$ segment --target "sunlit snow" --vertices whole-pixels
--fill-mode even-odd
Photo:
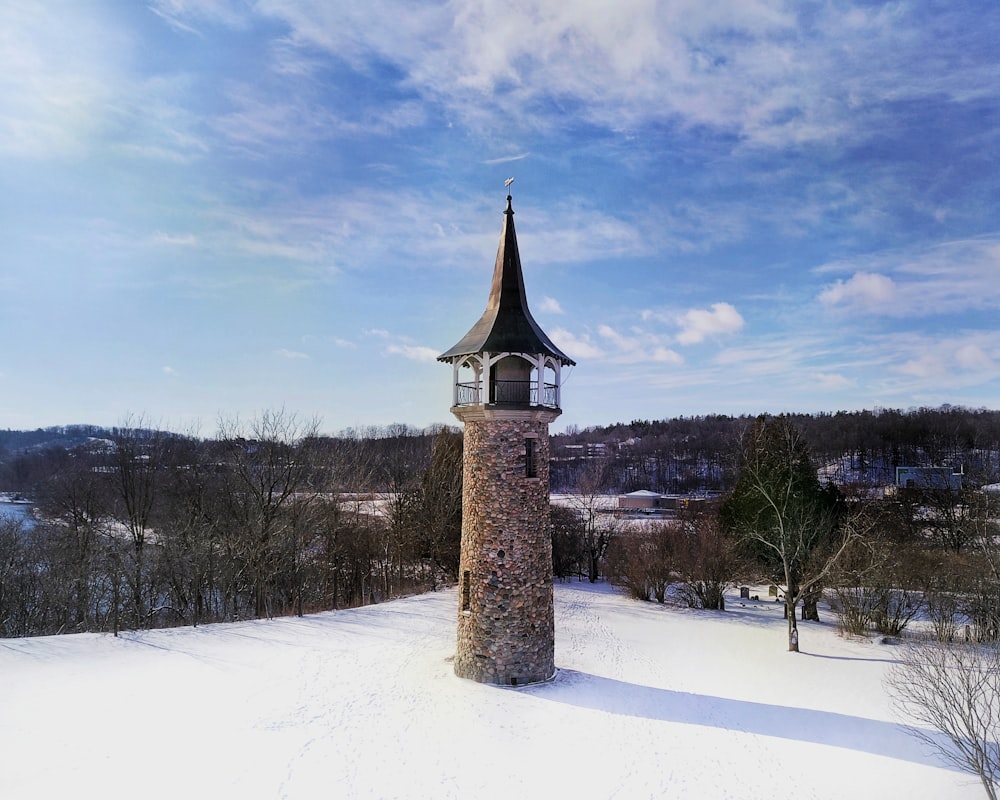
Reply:
[[[978,782],[945,766],[894,723],[881,678],[895,655],[893,645],[839,638],[829,613],[824,623],[802,623],[801,654],[786,653],[780,605],[730,598],[727,613],[693,611],[632,601],[606,586],[574,583],[556,585],[556,661],[560,671],[553,682],[514,690],[458,680],[451,671],[457,601],[453,589],[364,608],[294,618],[110,635],[91,634],[0,640],[0,796],[6,800],[65,797],[138,798],[513,798],[968,798],[981,792]]]

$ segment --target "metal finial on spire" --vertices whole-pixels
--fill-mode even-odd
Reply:
[[[506,179],[504,183],[508,191],[508,196],[510,193],[510,187],[513,182],[514,182],[514,177],[509,177],[511,178]]]

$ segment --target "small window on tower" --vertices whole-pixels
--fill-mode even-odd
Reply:
[[[471,575],[469,570],[464,570],[462,580],[461,611],[469,611],[471,604]]]
[[[524,441],[525,449],[525,476],[528,478],[537,478],[536,453],[536,439],[527,437]]]

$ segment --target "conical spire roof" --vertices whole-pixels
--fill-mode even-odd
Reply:
[[[504,219],[488,303],[482,317],[457,344],[438,357],[438,361],[451,361],[462,356],[485,352],[495,353],[504,352],[551,355],[565,365],[575,365],[573,361],[555,346],[533,318],[528,308],[513,219],[512,198],[508,195]]]

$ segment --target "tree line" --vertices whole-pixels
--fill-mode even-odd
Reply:
[[[330,437],[319,436],[316,425],[281,411],[264,413],[251,421],[224,420],[211,440],[157,431],[136,420],[72,448],[51,447],[20,459],[20,472],[33,478],[18,488],[36,501],[35,524],[0,523],[0,635],[9,636],[151,627],[276,616],[358,605],[431,588],[456,579],[461,522],[461,435],[447,428],[419,432],[400,426]]]
[[[142,627],[268,616],[363,604],[448,582],[456,575],[461,526],[461,433],[445,427],[421,431],[398,425],[320,436],[316,425],[282,412],[266,412],[252,421],[223,420],[212,439],[158,431],[136,419],[112,429],[72,426],[1,436],[0,488],[23,492],[37,501],[40,523],[28,532],[6,523],[0,531],[0,633],[7,635]],[[553,438],[553,490],[570,491],[570,500],[552,507],[553,571],[556,577],[611,578],[639,597],[662,600],[672,584],[692,606],[720,608],[726,589],[754,574],[783,585],[792,636],[797,603],[813,616],[818,593],[829,588],[849,630],[898,628],[916,596],[937,606],[994,590],[975,573],[990,526],[990,499],[977,488],[998,470],[998,412],[947,408],[782,416],[780,426],[745,417],[700,417],[568,431]],[[623,536],[624,520],[607,511],[608,495],[661,481],[675,487],[716,491],[725,501],[692,503],[675,524],[647,524]],[[946,487],[896,495],[892,502],[862,503],[863,493],[895,463],[940,464],[943,459],[968,471],[961,491]],[[779,532],[811,532],[816,542],[765,541],[735,546],[733,531],[751,517],[762,525],[769,516]],[[867,531],[838,549],[838,574],[808,566],[848,527]],[[995,630],[988,595],[970,615],[977,632]],[[888,596],[886,585],[904,581],[921,588],[910,597]],[[789,493],[780,509],[770,481],[779,481]],[[827,465],[822,485],[816,467]]]

